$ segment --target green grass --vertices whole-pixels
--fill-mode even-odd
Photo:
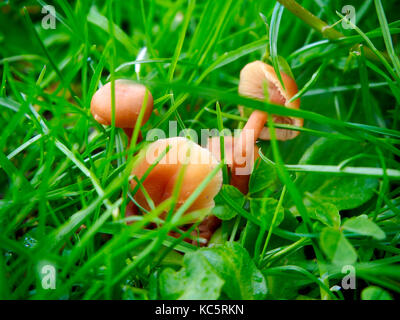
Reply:
[[[336,0],[301,1],[307,12],[293,14],[293,1],[140,0],[136,1],[31,1],[0,3],[0,299],[343,299],[400,298],[400,149],[400,67],[398,37],[400,30],[400,17],[395,1],[368,0],[356,7],[356,29],[343,29],[340,22],[333,28],[326,28],[342,19],[341,9],[348,2]],[[223,220],[208,248],[200,248],[183,241],[199,224],[185,231],[180,229],[189,219],[184,212],[217,170],[222,169],[227,183],[228,173],[223,163],[206,178],[186,204],[164,221],[158,217],[166,208],[175,206],[179,182],[172,198],[140,216],[125,218],[126,206],[140,187],[130,190],[130,173],[146,141],[128,146],[122,129],[100,126],[90,115],[90,99],[101,84],[124,77],[146,84],[153,95],[157,112],[140,128],[143,136],[152,128],[168,130],[169,121],[177,121],[179,129],[239,129],[247,119],[239,115],[237,105],[281,115],[304,118],[304,128],[268,123],[269,129],[284,128],[302,131],[296,139],[284,142],[275,140],[259,142],[260,156],[250,180],[249,193],[244,195],[226,183],[216,198],[213,213]],[[298,84],[301,110],[293,110],[238,96],[237,91],[240,70],[247,63],[264,58],[277,70],[290,68]],[[53,291],[42,289],[41,267],[47,263],[56,267],[56,287]],[[54,4],[57,14],[56,29],[43,29],[41,5]],[[344,265],[354,266],[356,289],[341,289]],[[168,235],[173,230],[181,235],[177,239]],[[195,212],[196,216],[203,217],[205,212]]]

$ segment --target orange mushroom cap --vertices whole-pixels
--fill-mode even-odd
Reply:
[[[115,81],[115,126],[124,129],[134,128],[145,98],[146,89],[148,93],[146,108],[142,122],[143,125],[148,120],[151,115],[153,108],[153,98],[150,92],[143,85],[134,83],[133,81],[119,79]],[[93,96],[91,102],[91,112],[96,121],[105,125],[110,125],[112,120],[111,87],[111,82],[109,82],[97,90],[97,91]]]
[[[169,150],[159,162],[155,166],[143,182],[143,186],[150,197],[156,206],[165,200],[171,197],[179,175],[184,163],[186,166],[176,207],[176,209],[183,205],[189,197],[213,169],[218,165],[219,161],[208,150],[185,138],[181,137],[173,137],[175,138],[161,139],[156,141],[149,145],[147,149],[143,151],[139,162],[131,172],[140,180],[145,172],[166,149],[170,145]],[[202,209],[211,209],[214,205],[214,198],[219,191],[222,185],[222,173],[220,169],[216,174],[186,212],[190,212]],[[148,210],[149,206],[143,192],[139,189],[134,196],[139,205]],[[131,184],[132,189],[136,186],[137,182],[132,179]]]
[[[248,64],[242,69],[240,74],[239,91],[241,95],[261,100],[265,100],[264,90],[268,89],[268,100],[272,103],[285,106],[289,108],[299,109],[300,105],[300,98],[290,102],[289,101],[298,91],[296,83],[292,78],[283,72],[280,72],[284,86],[283,88],[273,67],[261,61],[255,61]],[[288,124],[303,127],[303,120],[304,119],[274,115],[274,123]],[[300,133],[298,131],[276,128],[275,130],[277,140],[287,140],[295,138]],[[258,137],[259,138],[265,140],[270,140],[269,128],[264,127]],[[239,110],[242,116],[244,116],[246,111],[243,106],[239,106]]]

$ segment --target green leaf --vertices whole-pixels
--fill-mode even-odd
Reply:
[[[373,237],[378,240],[382,240],[386,237],[385,233],[377,224],[370,220],[369,220],[367,215],[364,214],[359,216],[351,218],[345,221],[343,225],[343,229],[352,232],[362,235],[369,236]]]
[[[336,176],[320,173],[302,173],[298,174],[297,183],[298,188],[304,193],[310,193],[314,198],[324,202],[334,204],[338,210],[351,209],[358,207],[370,199],[374,194],[374,190],[378,185],[378,179],[359,176]],[[360,155],[369,155],[368,144],[351,141],[321,138],[311,145],[300,160],[300,164],[339,165],[348,159],[351,166],[360,165],[366,165],[375,166],[375,160],[371,165],[371,160],[365,158],[361,158]]]
[[[320,235],[320,241],[321,247],[327,256],[334,264],[341,265],[354,264],[357,259],[357,254],[354,248],[350,242],[346,238],[340,230],[333,228],[328,227],[323,229]]]
[[[364,300],[392,300],[392,298],[390,294],[386,291],[381,288],[374,286],[369,286],[362,291],[361,295],[361,299]]]
[[[215,202],[220,205],[215,206],[212,212],[215,216],[222,220],[229,220],[235,217],[237,213],[234,209],[226,204],[224,200],[219,193],[215,198]],[[221,191],[231,198],[238,207],[242,208],[246,200],[243,194],[236,188],[230,185],[223,185]]]
[[[213,266],[220,278],[222,278],[225,282],[223,289],[223,292],[231,299],[244,299],[248,300],[259,299],[264,299],[267,293],[267,288],[266,281],[263,275],[251,259],[247,251],[236,242],[229,242],[224,245],[210,248],[201,249],[197,252],[207,259],[209,263]]]
[[[379,21],[382,31],[382,33],[386,48],[387,48],[387,52],[393,64],[393,65],[398,77],[400,77],[400,60],[394,48],[392,41],[392,37],[389,28],[387,20],[383,7],[382,2],[379,0],[375,0],[375,5]]]
[[[278,78],[284,88],[283,80],[280,73],[280,69],[278,55],[278,51],[277,46],[279,29],[282,15],[283,14],[284,6],[277,2],[274,8],[271,19],[269,39],[270,41],[270,57],[273,66]]]
[[[257,238],[260,232],[260,226],[250,221],[247,221],[245,226],[243,230],[240,235],[240,244],[248,251],[251,256],[254,256],[254,252],[256,243],[257,242]]]
[[[284,72],[285,74],[289,76],[293,79],[294,79],[294,76],[291,69],[289,64],[288,63],[285,58],[279,55],[278,54],[277,59],[279,67],[279,70]]]
[[[264,161],[258,161],[258,164],[256,164],[250,177],[249,186],[249,190],[251,194],[266,190],[266,189],[270,189],[274,190],[276,187],[279,181],[277,173],[275,167],[271,164]]]
[[[271,225],[276,209],[278,205],[278,200],[271,198],[251,198],[250,201],[250,208],[251,214],[258,218],[261,222],[264,229],[267,230]],[[277,216],[274,227],[278,226],[282,222],[284,218],[284,208],[280,207],[278,211]]]
[[[340,227],[341,220],[339,212],[335,205],[334,205],[330,203],[322,203],[318,204],[314,203],[313,204],[307,207],[310,218],[321,222],[327,226],[332,227]]]
[[[226,205],[216,205],[212,210],[212,214],[214,215],[221,220],[229,220],[235,217],[237,214],[234,210]]]
[[[218,275],[213,268],[204,257],[198,254],[198,252],[186,254],[183,262],[184,266],[180,271],[176,272],[170,268],[164,269],[160,275],[159,280],[159,287],[160,299],[175,300],[175,299],[186,300],[192,299],[196,300],[211,299],[213,300],[218,299],[224,282]]]

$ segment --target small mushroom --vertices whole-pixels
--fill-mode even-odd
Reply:
[[[173,137],[175,138],[160,139],[150,144],[147,149],[143,150],[142,154],[138,163],[133,170],[132,173],[140,180],[146,171],[166,149],[169,145],[170,148],[161,160],[155,165],[142,183],[147,193],[156,206],[165,200],[171,197],[179,175],[184,164],[186,165],[177,202],[176,209],[182,206],[211,171],[217,166],[219,162],[208,150],[185,138],[181,137]],[[190,206],[186,213],[202,209],[211,209],[214,205],[214,198],[219,191],[222,185],[222,173],[220,169],[203,191]],[[148,210],[150,209],[149,205],[141,189],[133,196],[139,205]],[[137,184],[136,180],[131,180],[131,187],[134,188]]]
[[[241,71],[240,75],[239,92],[241,95],[261,100],[265,100],[265,92],[267,89],[268,95],[268,99],[271,103],[285,106],[289,108],[299,109],[300,101],[298,98],[292,102],[288,102],[298,91],[295,81],[289,76],[282,72],[281,75],[285,88],[283,88],[272,66],[268,65],[261,61],[255,61],[246,65]],[[239,137],[235,142],[234,154],[232,168],[232,173],[231,184],[240,186],[238,188],[244,193],[248,192],[249,170],[254,162],[250,160],[255,151],[255,144],[257,139],[270,140],[270,134],[269,129],[265,127],[268,117],[267,113],[259,110],[253,110]],[[290,130],[277,128],[275,131],[277,140],[286,140],[295,138],[300,132]],[[303,124],[303,119],[278,116],[273,116],[274,123],[282,123],[294,125],[301,127]],[[247,109],[239,105],[239,110],[242,116],[246,114]]]
[[[146,107],[141,124],[142,125],[148,120],[151,115],[153,108],[153,97],[146,87],[128,80],[124,80],[120,79],[115,81],[115,126],[123,129],[128,137],[129,143],[138,117],[144,102],[145,96],[147,90],[147,100]],[[97,91],[93,96],[91,102],[91,112],[96,121],[104,125],[111,125],[112,120],[111,87],[111,82],[109,82],[97,90]]]
[[[289,101],[298,91],[296,83],[292,78],[283,72],[280,72],[284,86],[283,88],[277,76],[273,67],[261,61],[255,61],[248,64],[240,71],[239,94],[249,97],[261,100],[265,100],[265,89],[268,93],[268,101],[274,104],[281,105],[297,110],[300,106],[300,98],[290,102]],[[267,120],[267,115],[261,111],[255,110],[250,116],[248,123],[245,128],[249,129],[254,128],[255,132],[255,141],[259,138],[265,140],[270,140],[270,136],[269,129],[264,127]],[[273,115],[274,123],[288,124],[302,127],[304,119]],[[277,140],[287,140],[295,138],[299,133],[299,131],[276,128],[275,130]],[[239,106],[239,110],[242,116],[248,111],[242,106]],[[258,133],[260,127],[263,129]]]

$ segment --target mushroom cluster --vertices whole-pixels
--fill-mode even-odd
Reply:
[[[135,188],[140,181],[140,186],[134,196],[136,203],[145,210],[150,210],[149,198],[155,207],[172,196],[177,186],[178,177],[182,174],[182,179],[176,202],[175,210],[179,209],[188,199],[221,160],[220,136],[209,138],[207,148],[203,148],[199,145],[186,138],[175,137],[155,141],[146,147],[140,155],[139,159],[132,172],[134,179],[130,181],[131,188]],[[265,126],[268,116],[265,112],[258,110],[250,112],[243,106],[238,106],[241,116],[248,116],[248,120],[238,137],[224,136],[225,159],[231,173],[230,183],[246,195],[248,191],[249,178],[255,161],[259,156],[256,143],[257,139],[270,140],[270,130]],[[255,61],[248,64],[240,72],[239,94],[244,96],[291,108],[298,109],[300,105],[300,100],[289,101],[298,91],[295,81],[285,73],[281,72],[283,87],[272,66],[260,61]],[[115,95],[114,122],[116,127],[122,128],[128,137],[129,143],[140,112],[143,112],[142,125],[150,118],[153,108],[153,97],[145,86],[125,80],[115,80]],[[94,94],[91,103],[91,111],[95,120],[104,125],[108,125],[112,123],[111,83],[107,83]],[[214,205],[214,199],[222,185],[222,174],[219,170],[211,180],[189,206],[186,213],[202,210],[210,212]],[[221,222],[214,216],[208,215],[199,225],[200,236],[208,241]],[[300,128],[303,124],[303,119],[272,115],[274,123],[292,124]],[[295,138],[299,133],[298,131],[276,128],[276,136],[277,140],[286,140]],[[130,201],[127,210],[127,214],[138,214],[138,208]],[[167,152],[159,159],[161,155],[168,148]]]
[[[182,181],[174,210],[179,209],[199,186],[207,176],[219,163],[209,150],[183,137],[175,137],[167,139],[160,139],[150,144],[139,156],[139,160],[133,169],[132,173],[135,178],[130,182],[132,189],[136,187],[137,181],[142,179],[149,167],[154,166],[141,184],[141,188],[135,193],[134,198],[138,205],[149,211],[151,207],[146,198],[147,194],[156,206],[171,197],[177,184],[179,173],[183,170]],[[129,143],[139,115],[143,106],[145,109],[142,124],[150,118],[153,108],[153,97],[145,86],[126,80],[115,80],[115,87],[114,122],[116,127],[122,128],[128,137]],[[91,102],[91,112],[95,120],[101,124],[108,125],[112,124],[111,81],[100,88],[94,95]],[[214,198],[222,186],[222,174],[220,170],[211,180],[186,211],[188,213],[198,210],[204,210],[210,212],[214,205]],[[213,216],[207,216],[198,226],[200,237],[209,240],[213,232],[219,225],[219,221]],[[138,215],[138,209],[134,203],[130,202],[127,208],[127,215]],[[155,162],[160,155],[169,147],[168,151],[156,164]]]
[[[265,127],[268,117],[267,113],[259,110],[255,110],[251,112],[243,106],[238,106],[241,116],[249,115],[248,120],[241,132],[239,138],[228,137],[224,137],[226,160],[231,173],[231,184],[240,190],[245,195],[248,191],[248,184],[253,165],[258,156],[258,148],[256,144],[257,139],[270,140],[270,134],[269,129]],[[280,82],[273,67],[261,61],[255,61],[248,64],[241,70],[239,86],[238,90],[241,95],[252,98],[295,109],[300,108],[300,99],[290,100],[298,91],[296,81],[282,71],[281,75],[284,86],[284,88]],[[278,116],[273,116],[274,123],[295,125],[299,127],[303,127],[303,119]],[[277,128],[275,131],[277,140],[287,140],[295,138],[299,133],[298,131]],[[220,140],[218,136],[209,140],[208,148],[220,159]]]

